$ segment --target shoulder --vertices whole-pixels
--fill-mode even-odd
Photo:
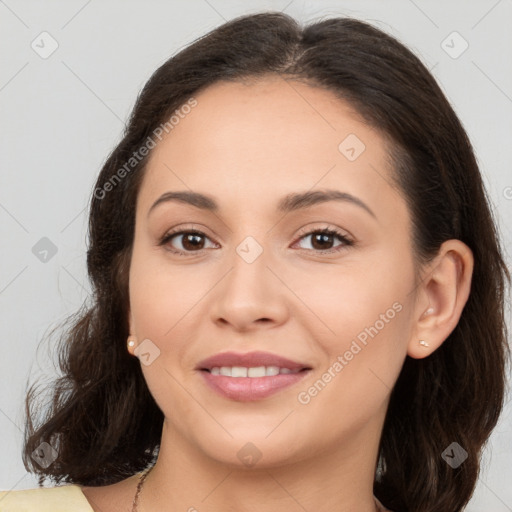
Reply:
[[[84,494],[79,486],[75,485],[64,485],[55,487],[30,489],[26,490],[0,491],[0,512],[69,512],[70,509],[74,512],[94,512]]]

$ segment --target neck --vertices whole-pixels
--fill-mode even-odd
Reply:
[[[315,453],[304,459],[293,462],[271,463],[264,464],[264,457],[251,467],[246,466],[239,461],[231,463],[223,463],[206,455],[181,435],[168,421],[164,421],[160,450],[157,462],[145,482],[139,501],[139,512],[154,510],[165,512],[179,510],[194,512],[205,510],[213,512],[230,510],[240,512],[268,512],[278,510],[314,510],[318,512],[375,512],[376,507],[373,495],[373,483],[382,419],[361,428],[345,445],[341,444],[338,451],[329,450],[323,453]]]

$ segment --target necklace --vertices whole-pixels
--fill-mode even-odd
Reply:
[[[145,480],[150,471],[152,470],[154,466],[151,466],[151,467],[143,472],[139,480],[134,498],[133,499],[132,512],[137,512],[138,510],[137,508],[139,495],[142,489]],[[382,510],[379,503],[375,497],[376,511],[376,512],[380,512]]]
[[[145,480],[150,471],[152,470],[154,466],[151,466],[151,467],[143,472],[139,480],[134,498],[133,499],[132,512],[137,512],[137,508],[139,495],[141,491]]]

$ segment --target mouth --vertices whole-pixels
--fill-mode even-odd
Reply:
[[[201,368],[201,371],[207,372],[213,375],[219,375],[236,378],[241,378],[245,377],[250,378],[259,378],[280,375],[294,374],[311,370],[310,366],[299,369],[292,369],[284,367],[272,366],[258,366],[254,367],[234,366],[223,366],[221,367],[217,366],[210,368]]]
[[[254,352],[243,354],[229,352],[218,354],[201,362],[196,368],[200,373],[208,386],[221,396],[228,399],[243,402],[261,400],[295,384],[301,380],[312,370],[311,366],[276,355],[264,352]]]

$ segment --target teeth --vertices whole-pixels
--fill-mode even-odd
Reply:
[[[233,366],[235,367],[214,367],[209,370],[212,375],[220,375],[232,377],[250,377],[248,378],[259,377],[272,376],[280,374],[298,373],[301,370],[293,370],[286,368],[281,368],[274,366],[244,367]]]
[[[247,377],[248,369],[244,367],[232,367],[231,370],[231,377]]]
[[[256,377],[271,376],[278,375],[280,372],[280,368],[276,366],[270,366],[266,367],[262,366],[263,367],[251,368],[248,371],[248,375],[251,377]]]

